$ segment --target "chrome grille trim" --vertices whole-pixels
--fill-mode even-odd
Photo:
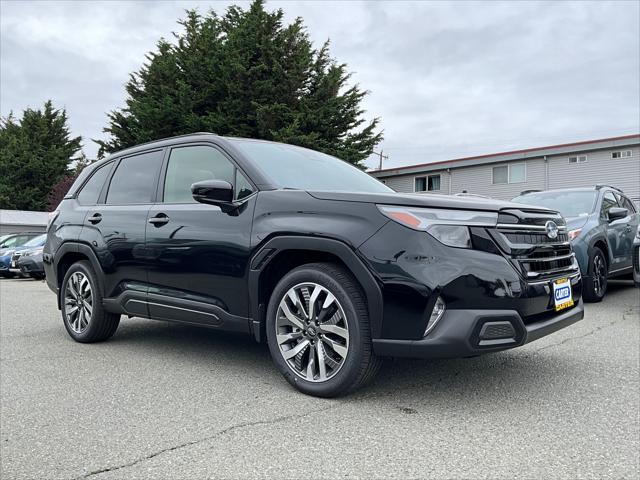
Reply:
[[[546,227],[543,225],[514,224],[513,224],[497,224],[497,228],[501,230],[516,230],[520,231],[525,230],[535,231],[535,233],[542,232],[546,231]],[[567,230],[566,226],[559,225],[557,230],[561,233],[565,233]]]

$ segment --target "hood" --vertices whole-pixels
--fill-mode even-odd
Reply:
[[[582,215],[584,216],[570,217],[565,217],[566,224],[568,230],[572,230],[582,228],[586,224],[589,219],[589,215]]]
[[[487,211],[496,212],[507,209],[513,209],[544,213],[549,213],[553,211],[546,208],[533,206],[487,198],[444,195],[438,194],[412,194],[390,193],[375,193],[310,191],[309,194],[315,198],[326,200],[332,200],[406,206],[440,208]]]

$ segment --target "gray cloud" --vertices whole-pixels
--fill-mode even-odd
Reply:
[[[365,103],[368,117],[381,116],[386,138],[382,148],[391,156],[385,166],[389,167],[532,146],[638,132],[640,128],[640,8],[638,2],[436,2],[271,2],[269,8],[283,7],[288,20],[302,16],[316,45],[330,37],[334,56],[354,71],[353,80],[371,92]],[[0,18],[0,111],[4,114],[40,104],[47,98],[68,109],[74,134],[83,135],[86,153],[93,156],[97,150],[90,138],[103,138],[101,131],[106,122],[106,112],[124,104],[124,87],[130,72],[136,70],[161,36],[170,37],[185,9],[196,7],[203,12],[211,8],[221,11],[232,2],[47,2],[2,2]]]

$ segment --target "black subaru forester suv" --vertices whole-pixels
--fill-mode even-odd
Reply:
[[[47,282],[57,296],[65,327],[72,338],[80,342],[97,342],[113,336],[123,315],[179,322],[245,333],[267,342],[275,363],[286,379],[302,392],[320,396],[342,395],[374,377],[383,355],[438,358],[471,356],[517,347],[572,324],[583,317],[580,272],[569,243],[563,217],[551,210],[478,198],[398,194],[360,170],[331,156],[289,145],[201,133],[153,142],[119,152],[85,169],[51,218],[44,255]]]

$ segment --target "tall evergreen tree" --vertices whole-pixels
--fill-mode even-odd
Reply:
[[[319,49],[314,49],[300,17],[288,25],[283,25],[283,11],[266,12],[263,0],[255,0],[247,10],[232,5],[222,17],[211,11],[203,17],[193,10],[187,12],[173,43],[161,39],[140,70],[131,74],[126,90],[128,95],[125,108],[110,112],[108,126],[103,130],[110,135],[110,140],[100,142],[100,155],[154,139],[200,131],[209,131],[221,134],[281,141],[316,149],[359,165],[382,139],[377,118],[367,123],[363,118],[362,99],[368,94],[357,85],[349,85],[350,75],[345,64],[338,63],[330,56],[328,41]]]
[[[70,164],[80,149],[81,137],[71,137],[67,123],[68,119],[64,109],[60,110],[55,109],[50,100],[45,103],[43,108],[38,110],[28,109],[24,111],[21,119],[17,120],[11,114],[6,118],[0,120],[0,208],[9,209],[44,210],[47,205],[48,196],[54,184],[68,173]]]

